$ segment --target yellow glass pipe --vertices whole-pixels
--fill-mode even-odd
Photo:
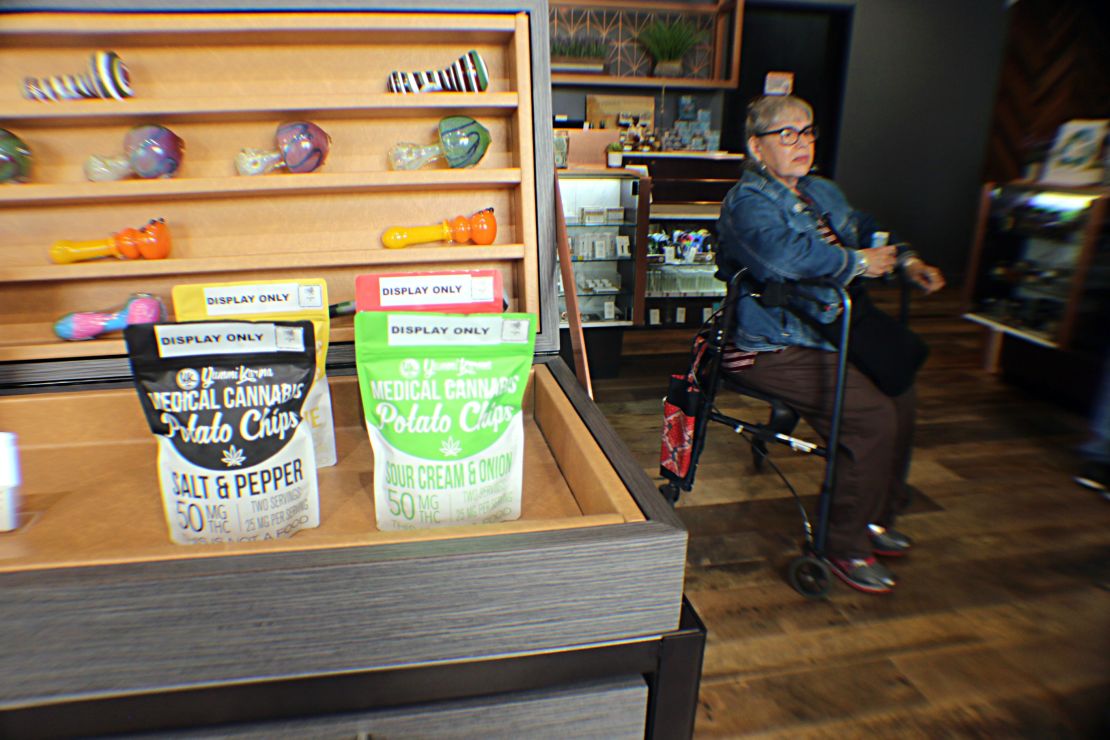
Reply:
[[[439,224],[425,226],[405,227],[394,227],[385,231],[382,236],[382,240],[385,247],[391,249],[399,249],[410,245],[427,243],[439,241],[458,241],[454,237],[454,232],[449,221],[444,221]]]
[[[50,249],[49,255],[52,262],[59,264],[66,264],[105,257],[114,257],[122,259],[164,259],[170,254],[171,242],[169,230],[164,220],[156,218],[140,229],[126,228],[106,239],[82,241],[62,240],[54,243]]]
[[[381,237],[385,248],[396,249],[415,244],[444,241],[462,244],[471,241],[479,245],[491,245],[496,237],[497,224],[492,208],[487,208],[468,217],[461,215],[434,225],[409,227],[393,227],[386,230]]]

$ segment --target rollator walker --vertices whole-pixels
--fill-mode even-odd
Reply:
[[[847,350],[851,324],[852,299],[845,288],[829,279],[801,280],[791,284],[771,283],[759,292],[745,291],[743,280],[746,270],[741,270],[729,280],[726,296],[719,309],[708,319],[695,336],[691,353],[692,359],[687,374],[673,376],[664,411],[664,426],[660,473],[668,480],[658,488],[669,503],[676,504],[682,492],[692,491],[700,456],[704,448],[710,422],[720,423],[747,437],[752,446],[754,467],[760,471],[768,457],[768,442],[782,444],[797,452],[816,455],[825,459],[825,470],[818,501],[818,516],[814,525],[793,486],[783,477],[800,509],[804,530],[803,552],[790,563],[787,573],[789,584],[806,598],[823,598],[829,591],[831,581],[826,546],[828,523],[836,472],[835,455],[829,453],[838,447],[847,368]],[[737,303],[744,294],[751,295],[770,307],[784,306],[794,285],[822,285],[836,290],[842,307],[837,354],[836,381],[830,432],[825,447],[793,436],[800,414],[786,402],[743,384],[743,370],[728,373],[723,366],[731,352],[737,352],[731,341]],[[731,417],[716,410],[715,399],[721,388],[766,402],[771,406],[768,423],[757,423]]]

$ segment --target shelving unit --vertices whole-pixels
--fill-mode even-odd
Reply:
[[[637,173],[625,170],[577,167],[560,172],[564,209],[581,313],[585,325],[592,327],[609,327],[629,326],[642,321],[643,287],[642,283],[643,251],[648,186]],[[596,213],[596,222],[585,223],[584,210]],[[615,242],[619,238],[628,244],[623,254]],[[611,219],[605,210],[621,212],[619,218]],[[565,303],[560,299],[560,312],[565,312]]]
[[[560,171],[560,183],[579,312],[585,332],[585,349],[592,376],[597,378],[614,377],[618,371],[624,330],[643,321],[644,269],[644,242],[646,231],[646,215],[650,197],[650,182],[638,173],[628,170],[578,166]],[[558,299],[563,338],[562,351],[564,359],[570,363],[570,337],[567,331],[565,287],[560,277]]]
[[[984,185],[975,240],[970,256],[963,298],[965,318],[988,329],[984,366],[997,372],[1004,337],[1010,337],[1052,350],[1080,350],[1098,356],[1105,341],[1106,306],[1110,306],[1110,256],[1100,245],[1110,232],[1106,217],[1110,193],[1106,189],[1062,187],[1025,182]]]
[[[649,215],[650,232],[707,229],[715,241],[715,229],[723,198],[739,179],[744,155],[724,152],[647,152],[625,154],[628,163],[645,166],[652,177],[653,197]],[[647,266],[645,304],[646,326],[655,328],[696,327],[704,322],[723,298],[726,286],[712,277],[716,269],[713,263],[663,262],[653,259]]]
[[[66,313],[121,304],[131,289],[168,297],[172,285],[191,279],[230,280],[265,271],[313,270],[328,277],[330,301],[353,299],[353,275],[371,268],[388,271],[429,264],[501,268],[513,290],[510,309],[540,313],[530,117],[531,87],[522,15],[432,15],[415,25],[411,14],[321,14],[301,29],[297,14],[246,14],[235,17],[200,13],[172,18],[158,14],[74,15],[19,14],[4,17],[5,50],[0,62],[0,125],[17,133],[33,151],[32,181],[0,189],[0,280],[6,285],[0,300],[0,322],[21,327],[0,339],[0,362],[123,354],[119,339],[92,340],[75,347],[52,338],[51,323]],[[86,182],[81,167],[89,154],[118,155],[126,129],[143,122],[167,125],[185,141],[184,163],[174,179]],[[435,142],[438,118],[458,113],[474,116],[490,130],[493,144],[475,169],[392,172],[386,163],[387,148],[400,141]],[[332,138],[330,158],[317,173],[236,176],[232,160],[241,147],[270,148],[277,124],[296,118],[312,119]],[[88,64],[89,48],[113,48],[128,66],[136,96],[123,100],[30,101],[20,98],[22,77],[81,72]],[[52,265],[46,254],[55,240],[95,240],[159,216],[169,223],[174,247],[167,260],[126,262],[110,259],[67,265]],[[404,96],[384,92],[386,78],[398,60],[399,38],[413,39],[416,50],[405,47],[404,63],[417,69],[446,67],[468,46],[483,54],[492,80],[488,92]],[[379,239],[388,226],[431,223],[491,206],[499,216],[499,237],[493,246],[438,245],[387,251]]]
[[[695,89],[714,89],[735,88],[739,80],[740,41],[743,17],[743,0],[720,0],[716,2],[675,3],[653,0],[550,0],[552,36],[565,32],[570,37],[596,35],[612,49],[606,65],[615,70],[608,74],[563,72],[551,74],[554,85],[649,87]],[[643,25],[658,17],[669,18],[689,16],[707,32],[707,41],[690,53],[696,58],[695,67],[681,77],[656,77],[651,75],[651,60],[635,41],[635,36]]]

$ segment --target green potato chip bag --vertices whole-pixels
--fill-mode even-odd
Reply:
[[[520,517],[524,444],[522,400],[534,357],[535,321],[529,314],[450,314],[419,312],[359,312],[355,318],[356,355],[360,389],[369,438],[374,457],[374,495],[378,529],[393,530],[514,520]]]

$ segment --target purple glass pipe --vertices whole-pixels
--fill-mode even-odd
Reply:
[[[331,137],[316,124],[306,121],[296,121],[281,124],[277,129],[275,136],[276,150],[269,150],[245,148],[237,156],[235,162],[236,170],[242,175],[252,175],[265,174],[282,167],[293,173],[308,173],[314,171],[324,164],[330,150]]]
[[[184,141],[169,129],[159,125],[140,125],[129,130],[124,138],[124,154],[116,157],[90,156],[85,165],[85,176],[92,181],[109,181],[123,179],[132,175],[145,179],[173,177],[176,173],[184,156]]]

